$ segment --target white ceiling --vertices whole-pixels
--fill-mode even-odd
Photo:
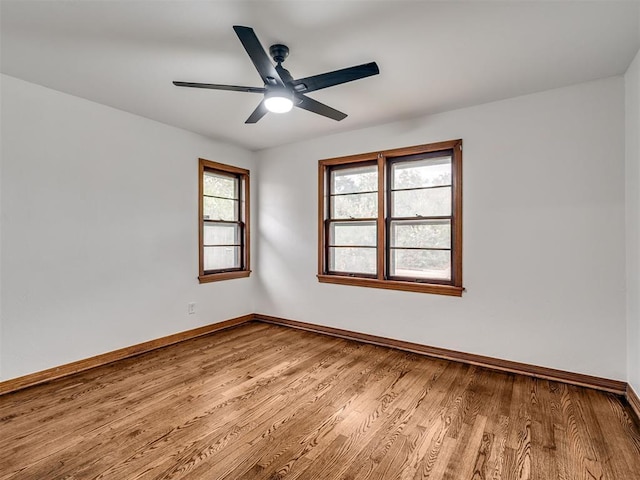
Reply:
[[[331,133],[454,109],[624,73],[640,46],[638,2],[600,1],[527,2],[519,1],[486,2],[370,1],[266,1],[150,1],[63,1],[1,0],[1,73],[255,150]],[[253,27],[266,50],[273,43],[285,43],[292,50],[284,65],[297,78],[372,61],[379,63],[380,75],[308,94],[312,97],[350,115],[340,123],[299,109],[283,115],[269,114],[254,126],[243,123],[261,99],[259,94],[181,88],[171,85],[172,80],[261,86],[261,81],[232,28],[233,24]]]

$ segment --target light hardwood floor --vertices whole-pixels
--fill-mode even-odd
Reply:
[[[262,323],[251,323],[0,397],[0,479],[113,479],[122,480],[145,479],[455,479],[640,480],[640,430],[623,401],[612,394],[441,360]]]

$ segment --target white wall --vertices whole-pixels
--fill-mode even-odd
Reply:
[[[628,382],[634,388],[635,392],[640,393],[640,248],[640,91],[640,52],[635,58],[625,75],[626,100],[625,104],[626,124],[626,169],[625,173],[626,187],[626,221],[627,285],[627,306]]]
[[[264,151],[260,155],[259,227],[261,238],[259,274],[262,290],[257,312],[409,341],[626,381],[624,154],[624,83],[621,76],[385,126],[331,136]],[[464,284],[467,289],[462,298],[317,283],[316,277],[317,259],[317,163],[318,159],[458,138],[464,141],[463,169],[464,195]]]
[[[197,162],[198,156],[255,170],[254,155],[248,151],[10,77],[2,76],[1,276],[2,330],[2,379],[8,379],[152,339],[253,312],[256,277],[198,285],[197,216]],[[187,315],[187,302],[197,302],[197,314]]]

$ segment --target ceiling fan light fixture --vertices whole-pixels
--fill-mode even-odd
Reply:
[[[269,92],[265,95],[264,104],[267,110],[274,113],[285,113],[291,111],[293,104],[293,95],[289,92],[285,90],[276,90]]]

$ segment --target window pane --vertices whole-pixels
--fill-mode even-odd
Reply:
[[[329,270],[336,272],[353,273],[376,274],[376,248],[351,248],[329,247]]]
[[[413,250],[391,249],[390,274],[393,277],[401,277],[425,279],[432,279],[451,280],[451,254],[449,250]]]
[[[392,189],[400,189],[426,187],[444,185],[451,185],[452,181],[451,155],[440,157],[414,161],[400,162],[392,164]]]
[[[203,197],[203,210],[204,219],[234,221],[238,221],[238,201],[211,197]]]
[[[204,245],[221,245],[240,244],[240,225],[231,224],[218,224],[204,223]]]
[[[330,237],[329,241],[330,245],[345,246],[376,246],[376,239],[377,231],[375,222],[341,222],[330,224]]]
[[[392,192],[392,217],[437,216],[451,216],[451,187],[442,187],[422,190],[409,190]]]
[[[393,221],[391,224],[391,247],[397,247],[430,248],[451,248],[451,220],[423,220],[421,221]]]
[[[211,172],[205,171],[203,180],[204,194],[209,195],[226,198],[234,199],[238,199],[238,179],[235,177],[222,175]]]
[[[238,268],[241,267],[240,247],[204,247],[204,271]]]
[[[331,218],[338,219],[361,218],[373,218],[377,217],[377,193],[368,193],[366,194],[357,194],[331,197],[331,206],[332,204]]]
[[[339,169],[331,170],[331,193],[336,194],[377,191],[378,187],[377,165],[360,167]]]

